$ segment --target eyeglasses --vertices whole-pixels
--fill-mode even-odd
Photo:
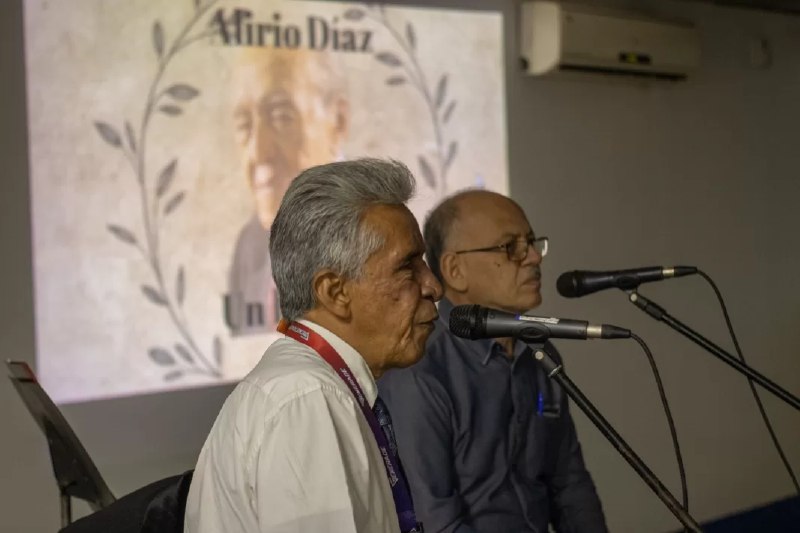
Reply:
[[[524,260],[528,254],[529,247],[533,247],[536,252],[542,257],[547,256],[549,240],[548,237],[544,236],[536,238],[532,236],[520,239],[515,239],[503,244],[488,247],[454,252],[456,254],[460,254],[478,252],[505,252],[509,260],[518,262]]]

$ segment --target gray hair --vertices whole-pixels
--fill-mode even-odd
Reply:
[[[415,180],[408,168],[400,162],[367,158],[350,161],[337,162],[310,168],[301,173],[290,185],[282,201],[271,228],[270,251],[272,270],[279,296],[281,312],[286,319],[295,320],[316,306],[316,299],[312,285],[315,274],[323,269],[330,269],[350,279],[358,279],[369,256],[384,244],[384,238],[361,223],[366,210],[373,205],[405,205],[415,193]]]
[[[444,283],[440,265],[441,257],[446,245],[449,234],[453,224],[457,219],[458,215],[458,199],[462,194],[458,194],[445,199],[427,215],[424,225],[423,236],[426,247],[426,258],[431,271],[442,284]]]

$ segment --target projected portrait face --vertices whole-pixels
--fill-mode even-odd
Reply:
[[[344,93],[344,84],[336,72],[330,56],[322,52],[299,49],[294,50],[263,47],[244,48],[234,68],[233,83],[235,139],[239,148],[245,177],[254,197],[257,217],[263,227],[269,228],[284,194],[292,179],[308,167],[331,162],[341,157],[342,145],[347,132],[348,118],[348,105]]]
[[[248,47],[239,49],[233,67],[232,84],[234,132],[247,187],[253,193],[255,213],[239,232],[229,272],[229,287],[226,305],[226,321],[233,335],[273,333],[280,316],[279,303],[271,272],[268,248],[268,232],[283,197],[292,180],[304,169],[342,158],[342,148],[347,131],[349,110],[344,91],[344,83],[330,54],[312,50],[262,47]]]

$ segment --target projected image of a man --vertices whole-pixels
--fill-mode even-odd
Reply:
[[[304,49],[280,49],[265,47],[242,48],[234,67],[233,82],[235,142],[239,150],[246,183],[254,198],[254,213],[239,233],[229,273],[229,290],[226,308],[226,320],[234,336],[274,332],[279,316],[277,296],[271,274],[268,247],[269,229],[285,192],[292,180],[304,169],[340,159],[348,128],[349,106],[345,91],[345,84],[329,53]]]

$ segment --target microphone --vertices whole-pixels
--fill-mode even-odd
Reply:
[[[631,334],[630,330],[610,325],[591,325],[585,321],[534,316],[509,313],[476,305],[460,305],[452,309],[449,322],[450,331],[456,336],[469,339],[515,337],[527,342],[542,342],[550,338],[577,339],[585,339],[602,338],[606,339],[629,338]]]
[[[657,281],[667,278],[686,276],[697,273],[697,267],[688,266],[662,267],[657,266],[624,270],[608,271],[582,271],[578,270],[564,273],[559,276],[556,284],[558,293],[562,296],[568,298],[576,298],[609,288],[617,288],[625,290],[635,289],[642,283]]]

